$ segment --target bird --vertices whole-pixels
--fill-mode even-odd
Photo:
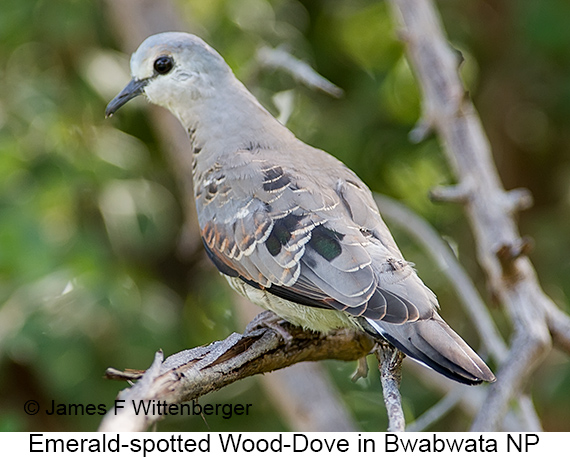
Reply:
[[[378,342],[387,342],[414,360],[457,382],[470,385],[495,381],[495,375],[478,355],[440,316],[438,299],[419,277],[413,265],[405,260],[381,215],[370,190],[356,174],[337,158],[300,140],[273,116],[237,78],[222,56],[198,36],[180,32],[165,32],[147,37],[132,55],[130,65],[132,79],[106,107],[107,118],[132,99],[143,94],[151,103],[169,110],[188,132],[192,160],[193,186],[201,237],[208,256],[233,289],[263,308],[294,325],[324,333],[340,328],[354,329],[369,334]]]

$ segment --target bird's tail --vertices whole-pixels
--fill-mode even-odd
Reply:
[[[470,385],[478,384],[484,381],[493,382],[497,379],[485,363],[449,325],[438,315],[434,313],[432,318],[399,324],[393,324],[375,320],[366,319],[365,329],[376,336],[380,336],[413,359],[458,382]]]

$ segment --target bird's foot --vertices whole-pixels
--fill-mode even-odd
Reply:
[[[293,336],[280,324],[286,321],[271,311],[264,311],[253,318],[253,319],[246,327],[245,331],[248,333],[260,328],[268,328],[273,330],[280,335],[287,344],[293,340]]]

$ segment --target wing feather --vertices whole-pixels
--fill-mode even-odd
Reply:
[[[240,151],[230,170],[224,170],[216,164],[204,175],[196,193],[203,240],[209,255],[222,273],[231,276],[238,276],[247,283],[297,303],[329,309],[343,310],[355,316],[395,323],[417,320],[429,307],[421,310],[406,297],[406,291],[415,276],[412,269],[403,259],[368,196],[368,191],[347,168],[345,179],[328,176],[331,186],[315,185],[285,164],[262,158],[260,152]],[[424,287],[419,278],[417,287],[421,296]]]

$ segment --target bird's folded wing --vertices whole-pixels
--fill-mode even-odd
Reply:
[[[203,241],[210,257],[222,273],[240,278],[252,286],[265,289],[283,298],[305,305],[346,311],[350,314],[393,323],[413,321],[431,312],[430,304],[418,307],[404,295],[417,277],[410,266],[396,256],[400,254],[365,189],[354,175],[336,162],[334,172],[343,176],[331,178],[327,173],[316,173],[310,178],[285,165],[286,161],[267,160],[260,151],[237,151],[230,164],[225,163],[223,168],[214,166],[201,177],[197,192],[197,202]],[[315,176],[331,181],[332,185],[315,180]],[[382,240],[383,234],[374,232],[385,230],[388,238]],[[397,286],[406,280],[407,286]],[[418,279],[421,288],[428,290]]]

